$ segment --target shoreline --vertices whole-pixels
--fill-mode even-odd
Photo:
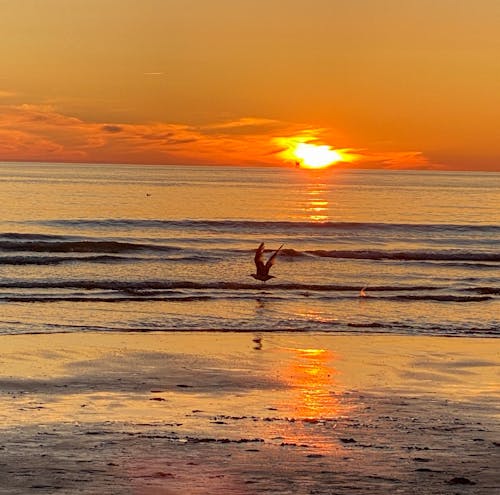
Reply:
[[[455,339],[434,336],[350,335],[280,333],[176,332],[167,333],[40,334],[1,336],[0,375],[0,467],[5,476],[0,493],[216,494],[294,493],[301,494],[359,493],[384,494],[393,489],[403,493],[493,493],[498,484],[496,469],[500,443],[498,374],[499,352],[489,338],[476,337]]]

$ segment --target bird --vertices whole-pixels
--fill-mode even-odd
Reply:
[[[259,280],[265,282],[270,279],[275,277],[269,274],[270,269],[274,265],[276,256],[282,248],[283,244],[272,254],[266,263],[264,263],[264,243],[262,242],[257,249],[255,255],[254,259],[256,267],[256,273],[251,275],[254,279]]]
[[[365,291],[367,288],[367,286],[363,287],[360,291],[359,297],[368,297]]]

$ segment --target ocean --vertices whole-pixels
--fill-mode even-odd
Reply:
[[[373,333],[455,336],[500,336],[500,174],[451,172],[270,168],[2,163],[0,167],[0,334],[75,332],[127,332],[202,331]],[[271,272],[276,278],[264,283],[253,279],[255,248],[264,241],[267,256],[284,243]]]

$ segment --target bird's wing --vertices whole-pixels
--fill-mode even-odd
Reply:
[[[255,255],[254,259],[258,275],[261,271],[265,269],[264,256],[263,258],[264,248],[264,243],[261,243],[257,249]]]
[[[276,256],[282,248],[283,247],[283,243],[272,255],[267,262],[265,266],[265,267],[268,272],[270,268],[274,265]]]

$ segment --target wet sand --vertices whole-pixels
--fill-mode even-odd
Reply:
[[[500,449],[498,365],[499,345],[496,339],[302,334],[171,333],[167,334],[97,334],[0,336],[0,494],[58,493],[63,494],[324,494],[498,494]]]

